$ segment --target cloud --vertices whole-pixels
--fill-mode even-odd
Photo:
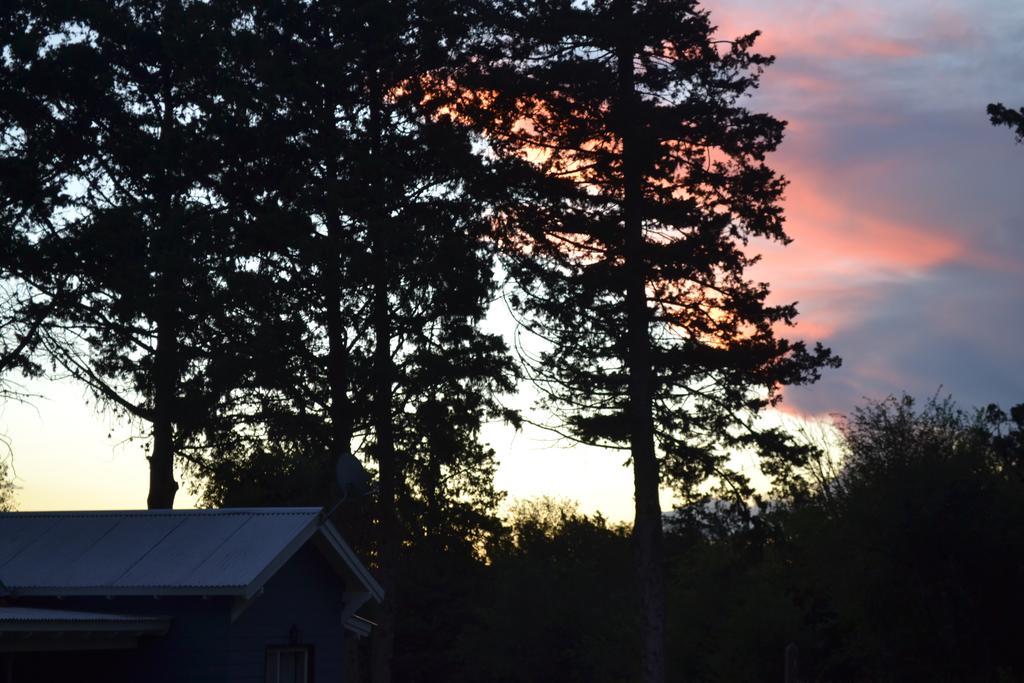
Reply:
[[[1024,71],[1019,70],[1024,33],[1024,3],[989,0],[911,0],[895,3],[868,0],[857,4],[824,0],[782,0],[768,4],[751,0],[723,0],[708,6],[726,36],[760,28],[765,32],[761,48],[777,56],[751,106],[790,121],[787,141],[771,162],[793,182],[786,196],[787,228],[796,243],[783,249],[769,246],[753,277],[771,282],[778,302],[799,300],[803,319],[792,336],[823,340],[844,358],[845,365],[814,387],[794,389],[786,394],[790,407],[812,413],[846,412],[863,399],[901,392],[934,393],[941,384],[965,404],[1024,402],[1024,373],[1019,372],[1019,342],[1024,332],[1024,149],[987,123],[985,104],[1024,92]]]
[[[943,389],[966,406],[979,406],[994,402],[1006,406],[1024,401],[1024,373],[1020,373],[1020,339],[1024,337],[1024,311],[1020,299],[1024,286],[1024,275],[1017,273],[998,273],[957,265],[941,267],[919,281],[874,285],[871,297],[875,302],[856,323],[837,331],[828,341],[848,358],[845,367],[831,374],[815,387],[793,389],[787,393],[787,402],[804,412],[819,413],[834,410],[845,412],[865,398],[877,398],[905,391],[921,396]]]
[[[967,101],[983,102],[1007,97],[1013,83],[1020,84],[1021,47],[1024,36],[1024,4],[1013,0],[862,0],[856,3],[837,0],[713,0],[706,3],[724,39],[759,29],[763,32],[757,49],[778,59],[766,77],[764,89],[778,94],[793,110],[820,113],[823,104],[841,110],[881,95],[901,99],[907,104],[929,110],[963,107]],[[813,97],[791,98],[796,88]]]

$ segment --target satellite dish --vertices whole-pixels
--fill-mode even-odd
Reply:
[[[357,458],[349,454],[343,454],[337,459],[335,471],[336,480],[342,501],[351,497],[365,496],[369,491],[370,477]]]

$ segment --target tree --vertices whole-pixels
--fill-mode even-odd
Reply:
[[[487,544],[488,566],[483,588],[469,617],[472,627],[464,630],[458,647],[463,666],[453,680],[504,682],[616,682],[632,680],[633,665],[622,653],[631,647],[636,635],[635,625],[626,617],[631,603],[628,527],[624,525],[610,526],[600,515],[584,516],[569,503],[544,499],[516,503],[511,509],[505,532]]]
[[[9,458],[0,459],[0,512],[11,511],[15,509],[14,494],[15,487],[12,476]],[[1,443],[0,445],[6,445]]]
[[[1008,414],[995,405],[989,405],[985,410],[985,424],[992,437],[992,445],[995,460],[994,468],[1009,477],[1015,477],[1024,482],[1024,403],[1012,407]]]
[[[786,183],[763,162],[781,141],[784,124],[768,115],[749,112],[742,103],[771,59],[752,52],[757,33],[729,41],[717,40],[708,14],[691,0],[667,2],[540,0],[502,4],[488,53],[478,61],[484,71],[469,87],[484,91],[491,151],[508,166],[513,199],[498,210],[509,274],[517,286],[512,302],[524,325],[541,340],[523,352],[525,363],[563,433],[582,442],[628,450],[633,467],[636,513],[633,531],[642,624],[642,681],[665,681],[663,555],[659,488],[664,481],[689,499],[708,478],[715,477],[742,497],[750,493],[743,477],[728,468],[729,453],[751,445],[766,453],[765,470],[779,471],[800,454],[780,431],[756,429],[755,415],[780,400],[780,386],[815,381],[821,368],[839,364],[827,349],[781,339],[777,330],[794,322],[795,305],[768,305],[769,285],[748,281],[743,272],[758,260],[749,253],[753,240],[787,242],[780,200]]]
[[[237,264],[231,250],[233,225],[216,192],[218,165],[206,124],[213,100],[209,75],[216,73],[222,23],[209,3],[184,0],[100,4],[20,3],[5,15],[4,56],[10,88],[21,106],[8,112],[4,131],[21,155],[23,181],[3,188],[18,206],[29,207],[14,222],[3,275],[16,279],[48,312],[46,349],[53,360],[90,387],[98,399],[116,412],[148,425],[151,438],[149,507],[171,507],[178,486],[174,476],[175,460],[198,436],[205,417],[226,390],[216,384],[231,377],[210,372],[212,357],[231,352],[217,331],[226,281]]]
[[[962,411],[951,399],[935,397],[921,404],[904,395],[857,408],[841,431],[845,462],[829,500],[799,504],[783,523],[791,571],[811,605],[817,604],[817,635],[808,627],[806,646],[821,679],[950,678],[961,680],[1012,680],[1020,677],[1024,667],[1012,635],[1023,600],[1017,586],[1024,543],[1020,471],[1009,465],[1020,458],[1020,425],[992,406],[983,411]]]
[[[23,65],[37,46],[39,35],[48,31],[49,25],[38,21],[30,23],[25,9],[13,7],[0,17],[0,399],[17,398],[23,394],[8,380],[13,372],[35,377],[43,372],[37,352],[43,338],[52,305],[48,298],[17,279],[23,230],[30,224],[52,222],[57,219],[63,186],[60,179],[68,170],[68,159],[49,153],[54,146],[66,144],[75,134],[74,124],[66,119],[52,116],[45,99],[28,86],[31,81],[50,77],[48,63],[43,60],[36,64],[37,74],[29,75]]]
[[[40,342],[40,332],[47,318],[49,307],[37,305],[30,293],[26,292],[15,283],[0,283],[0,413],[7,401],[28,402],[33,397],[10,376],[15,373],[29,377],[39,376],[44,373],[35,352]],[[0,432],[0,512],[14,510],[13,452],[10,439]]]
[[[1006,107],[1000,103],[994,103],[988,105],[987,109],[992,125],[997,126],[1005,126],[1015,131],[1016,138],[1019,143],[1024,143],[1024,107],[1019,110],[1015,110]]]
[[[1022,601],[1017,585],[1024,538],[1020,532],[1022,480],[1014,465],[1022,454],[1021,422],[994,406],[978,411],[961,410],[949,399],[935,397],[921,403],[903,395],[858,407],[830,441],[838,468],[828,467],[805,473],[809,486],[750,510],[721,505],[680,510],[665,539],[672,558],[669,585],[673,655],[679,680],[768,680],[781,674],[782,654],[790,643],[798,647],[800,670],[805,680],[888,680],[948,678],[959,680],[1017,680],[1024,666],[1011,634]]]
[[[38,296],[13,282],[0,284],[0,401],[26,399],[25,392],[9,379],[11,374],[16,372],[29,377],[38,376],[44,373],[36,352],[41,342],[41,335],[51,307],[39,301]]]
[[[217,501],[269,495],[280,502],[295,494],[319,503],[332,502],[327,486],[335,459],[356,453],[375,466],[376,486],[372,539],[377,572],[387,594],[374,636],[374,680],[390,679],[404,548],[416,553],[460,534],[469,538],[487,532],[499,495],[493,488],[494,453],[478,441],[483,420],[513,418],[496,400],[498,394],[512,389],[513,375],[503,340],[479,329],[494,287],[483,192],[496,182],[473,151],[472,131],[445,114],[446,96],[432,84],[444,83],[465,49],[467,18],[459,2],[399,2],[326,4],[269,0],[240,3],[231,41],[231,79],[216,127],[236,131],[236,144],[228,151],[223,190],[231,203],[245,206],[253,240],[244,242],[252,276],[244,288],[270,296],[242,296],[234,304],[270,344],[256,343],[231,400],[221,404],[223,418],[210,431],[213,478],[208,493]],[[291,482],[282,491],[281,466]]]

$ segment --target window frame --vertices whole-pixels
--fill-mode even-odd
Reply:
[[[292,644],[286,645],[268,645],[265,650],[265,674],[264,679],[266,683],[280,683],[280,672],[281,655],[288,653],[301,653],[304,657],[304,680],[300,683],[313,683],[313,649],[312,645]],[[271,657],[274,657],[276,677],[271,679]]]

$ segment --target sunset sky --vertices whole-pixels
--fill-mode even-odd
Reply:
[[[792,181],[785,203],[792,246],[770,249],[753,277],[771,282],[777,301],[800,301],[801,321],[793,336],[823,341],[844,359],[843,369],[829,372],[817,386],[786,392],[785,410],[808,417],[847,412],[864,399],[905,391],[918,396],[949,392],[964,406],[1024,403],[1024,372],[1021,355],[1024,322],[1024,146],[1015,145],[1010,130],[990,127],[984,106],[993,100],[1024,107],[1024,4],[1018,0],[718,0],[706,3],[724,38],[761,29],[760,50],[778,56],[751,105],[790,122],[786,141],[772,163]],[[42,395],[32,407],[8,405],[0,416],[0,434],[7,433],[14,451],[21,509],[143,507],[146,493],[146,467],[138,443],[121,443],[132,431],[93,414],[80,387],[48,382],[29,387]],[[584,510],[601,510],[614,519],[631,518],[631,481],[621,455],[568,447],[536,429],[519,433],[493,426],[486,435],[503,459],[498,481],[514,497],[547,494],[578,500]],[[492,324],[509,330],[499,310]],[[189,506],[191,498],[179,495],[177,506]]]
[[[1024,331],[1024,152],[1007,129],[992,129],[983,111],[989,101],[1024,104],[1024,3],[1007,0],[920,0],[841,2],[720,0],[709,7],[726,35],[756,28],[763,30],[762,49],[778,56],[755,102],[758,106],[790,122],[787,139],[774,161],[792,182],[786,204],[792,246],[767,256],[762,273],[782,300],[801,301],[803,335],[823,339],[844,358],[845,366],[812,389],[791,392],[789,404],[802,412],[847,411],[861,399],[905,390],[916,395],[933,394],[941,386],[963,404],[1024,402],[1024,372],[1020,364],[1020,340]]]

